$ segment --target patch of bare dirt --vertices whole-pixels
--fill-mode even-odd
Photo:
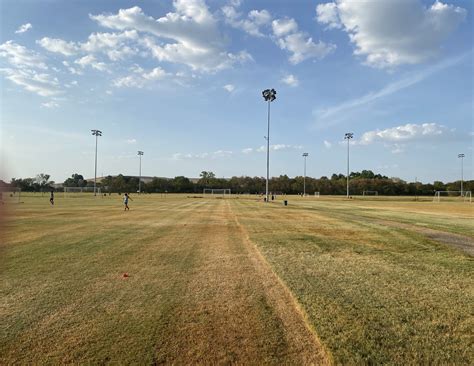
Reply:
[[[450,233],[424,227],[391,221],[385,220],[379,220],[378,222],[388,226],[411,230],[424,235],[430,239],[434,240],[441,243],[454,247],[466,253],[471,256],[474,256],[474,241],[472,238],[458,234]]]

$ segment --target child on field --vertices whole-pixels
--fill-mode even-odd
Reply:
[[[123,198],[123,202],[125,206],[124,211],[129,210],[128,201],[129,199],[133,201],[129,195],[128,193],[125,193]]]
[[[50,204],[54,206],[54,191],[55,190],[51,189],[50,198]]]

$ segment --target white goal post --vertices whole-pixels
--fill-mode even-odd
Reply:
[[[8,202],[19,203],[21,202],[21,188],[10,187],[4,186],[0,186],[0,204],[3,204]]]
[[[217,195],[222,196],[226,196],[231,194],[231,189],[210,189],[206,188],[204,189],[203,190],[203,195],[210,195],[214,196]]]
[[[363,196],[378,196],[378,191],[366,190],[363,191]]]
[[[441,199],[444,198],[458,199],[463,201],[464,202],[472,202],[472,195],[471,191],[435,191],[433,202],[441,202]]]
[[[320,192],[314,192],[314,196],[316,197],[320,197]]]
[[[64,197],[71,197],[71,194],[82,193],[94,193],[94,187],[64,187]],[[98,186],[96,189],[96,193],[99,195],[101,195],[101,190]]]

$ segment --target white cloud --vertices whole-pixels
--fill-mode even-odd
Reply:
[[[44,61],[43,57],[33,51],[29,50],[23,46],[17,44],[13,41],[10,40],[0,45],[0,57],[6,58],[11,65],[20,68],[33,68],[46,69],[48,68]]]
[[[332,143],[326,140],[324,140],[324,146],[328,149],[330,149],[332,147]]]
[[[161,61],[184,64],[195,70],[211,72],[227,68],[238,62],[243,62],[251,59],[250,55],[244,51],[234,54],[227,52],[224,47],[224,41],[217,27],[217,22],[209,11],[203,0],[177,0],[172,3],[176,12],[171,12],[160,18],[156,19],[143,13],[142,9],[136,6],[128,9],[120,9],[118,13],[114,15],[107,14],[90,15],[90,18],[96,21],[101,25],[108,28],[120,30],[133,30],[150,34],[159,39],[148,36],[140,39],[138,43],[149,51],[153,57]]]
[[[284,83],[292,87],[295,87],[299,85],[299,80],[294,75],[290,74],[285,76],[280,80]]]
[[[63,92],[60,87],[58,79],[45,72],[48,68],[42,56],[12,41],[8,41],[0,45],[0,57],[4,57],[12,67],[1,68],[0,73],[4,75],[6,79],[28,91],[39,95],[43,97],[50,97],[58,95]],[[49,107],[53,107],[53,104],[48,104]]]
[[[233,152],[232,151],[224,150],[219,150],[212,153],[213,158],[214,157],[227,157],[233,154]]]
[[[126,142],[128,144],[136,144],[137,140],[133,138],[131,139],[127,139]]]
[[[66,83],[63,85],[67,88],[71,88],[77,86],[78,86],[78,82],[75,80],[71,81],[70,83]]]
[[[338,0],[334,2],[319,5],[316,9],[318,21],[323,24],[327,24],[329,28],[341,28],[348,33],[350,40],[356,47],[354,54],[365,57],[365,62],[372,67],[385,68],[405,64],[416,64],[424,62],[432,58],[438,54],[441,44],[466,17],[466,10],[457,6],[444,4],[440,1],[436,1],[429,7],[425,7],[420,0],[386,1],[374,1],[367,3],[348,0]]]
[[[152,70],[152,71],[147,73],[143,73],[142,76],[144,79],[152,81],[155,80],[159,80],[163,78],[168,75],[161,67],[157,67]]]
[[[244,148],[243,150],[242,148],[242,153],[247,154],[248,154],[254,151],[254,149],[252,148]]]
[[[323,120],[338,115],[347,115],[346,111],[365,105],[409,87],[422,81],[439,71],[455,65],[464,60],[467,54],[465,54],[460,56],[454,57],[429,67],[420,72],[411,74],[397,81],[390,83],[378,91],[370,92],[360,97],[345,101],[337,105],[314,112],[317,118]]]
[[[297,64],[307,59],[321,59],[335,50],[336,46],[331,44],[327,44],[322,41],[316,42],[304,32],[298,30],[298,23],[292,18],[285,18],[272,20],[271,14],[266,10],[253,10],[249,12],[246,18],[242,18],[242,14],[236,11],[236,7],[240,5],[239,1],[236,5],[229,5],[225,6],[221,9],[225,17],[225,21],[233,27],[241,29],[254,36],[263,37],[262,27],[271,25],[273,33],[273,39],[282,50],[289,51],[291,54],[289,59],[291,63]]]
[[[107,55],[111,61],[115,61],[122,60],[129,56],[133,56],[139,53],[138,49],[132,45],[133,41],[135,44],[138,39],[138,33],[134,30],[117,33],[96,33],[90,34],[86,42],[68,42],[61,39],[45,37],[38,41],[37,42],[40,46],[53,53],[59,53],[65,56],[71,56],[81,54],[103,53]]]
[[[75,55],[79,52],[79,47],[73,42],[68,42],[60,39],[45,37],[35,42],[45,49],[51,52],[61,54],[65,56],[70,56]]]
[[[423,140],[437,138],[441,136],[447,132],[447,128],[441,125],[434,123],[412,124],[409,123],[404,125],[394,127],[382,130],[377,130],[365,132],[361,137],[358,143],[362,145],[368,145],[377,142],[400,143],[415,140]]]
[[[272,18],[269,12],[265,9],[261,10],[253,10],[249,12],[246,19],[242,19],[242,14],[237,12],[235,6],[227,5],[221,9],[225,17],[225,21],[230,25],[235,28],[241,29],[249,34],[253,36],[260,37],[264,36],[260,28],[270,24]],[[241,5],[239,3],[237,6]]]
[[[227,84],[223,86],[224,89],[230,93],[231,93],[235,90],[235,86],[231,84]]]
[[[161,80],[170,75],[164,71],[161,67],[157,67],[148,72],[139,66],[135,65],[131,68],[132,74],[124,77],[118,78],[113,81],[113,85],[116,87],[127,87],[142,88],[148,84],[154,81]]]
[[[318,4],[316,8],[317,18],[318,22],[328,25],[328,29],[338,28],[342,28],[342,24],[339,18],[337,4],[332,2],[328,3]]]
[[[196,160],[209,159],[226,158],[230,157],[233,153],[232,151],[223,150],[219,150],[217,151],[208,153],[208,152],[196,154],[189,154],[177,153],[173,154],[172,159],[175,160]]]
[[[401,153],[405,151],[405,147],[404,145],[395,143],[391,147],[391,151],[393,154],[397,154]]]
[[[332,44],[327,44],[321,41],[315,43],[312,38],[302,31],[298,31],[298,27],[296,21],[291,18],[287,18],[283,19],[278,19],[273,21],[272,24],[273,33],[276,38],[276,42],[282,50],[285,50],[291,53],[289,60],[292,64],[297,64],[308,59],[321,59],[325,57],[336,49],[336,46]]]
[[[352,142],[353,145],[369,145],[377,143],[383,144],[383,146],[389,149],[392,153],[396,154],[404,152],[408,144],[413,143],[432,143],[436,141],[455,139],[460,137],[456,135],[455,130],[450,130],[445,126],[435,123],[411,124],[407,124],[380,130],[380,129],[364,132],[360,138]]]
[[[5,68],[0,70],[0,72],[7,76],[5,78],[18,85],[23,87],[26,90],[44,97],[51,97],[62,93],[61,89],[60,89],[58,80],[50,75],[45,73],[38,73],[37,71],[30,69],[19,69]]]
[[[286,18],[282,19],[273,20],[272,25],[273,32],[276,37],[281,37],[291,33],[294,33],[298,31],[298,26],[295,20],[291,18]]]
[[[83,57],[74,61],[74,63],[79,65],[83,68],[87,67],[87,66],[97,70],[100,71],[109,71],[108,67],[104,62],[100,62],[96,59],[94,55],[87,55]]]
[[[17,34],[25,33],[26,32],[30,29],[32,29],[32,27],[31,23],[27,23],[22,25],[14,32]]]
[[[59,107],[59,104],[55,101],[51,101],[43,103],[42,102],[41,106],[49,109],[54,109]]]
[[[76,75],[81,75],[83,74],[82,71],[79,70],[71,66],[69,62],[65,61],[63,61],[62,64],[68,69],[71,74]]]
[[[122,60],[129,56],[133,56],[139,53],[138,49],[132,46],[132,42],[136,42],[139,39],[137,31],[133,30],[129,30],[121,33],[94,33],[88,36],[88,40],[80,45],[81,50],[90,53],[95,53],[102,52],[106,53],[110,60],[115,61]]]
[[[263,9],[264,10],[253,10],[249,12],[248,17],[248,18],[254,22],[254,24],[261,25],[269,24],[271,20],[271,16],[269,12],[267,10]]]
[[[282,144],[273,144],[275,145],[270,145],[270,151],[279,151],[296,150],[300,150],[304,147],[300,145]],[[266,152],[267,146],[265,145],[263,145],[253,151],[260,152]]]

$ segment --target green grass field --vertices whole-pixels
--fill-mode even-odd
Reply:
[[[2,243],[0,270],[0,364],[47,364],[69,363],[92,364],[191,364],[239,363],[251,364],[474,364],[474,308],[474,212],[472,204],[452,201],[438,203],[402,198],[371,197],[348,200],[338,197],[286,197],[290,203],[286,208],[280,200],[267,204],[248,196],[225,199],[189,197],[185,195],[134,195],[130,212],[124,212],[120,195],[96,198],[86,194],[65,198],[57,194],[55,207],[49,206],[48,196],[22,194],[21,203],[10,202],[3,206],[8,211]]]

